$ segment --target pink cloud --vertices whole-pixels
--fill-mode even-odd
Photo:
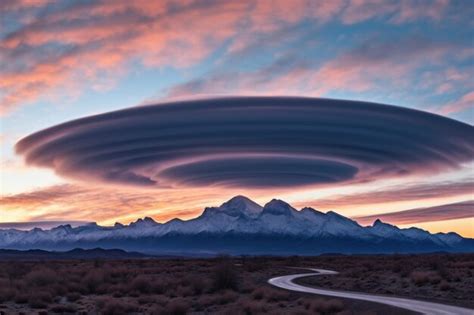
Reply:
[[[384,213],[373,215],[353,218],[362,224],[370,224],[377,219],[381,219],[385,222],[389,222],[393,224],[408,224],[439,221],[458,219],[473,218],[474,216],[474,201],[473,200],[456,203],[448,204],[425,208],[419,208],[394,212],[388,213]]]
[[[124,222],[129,222],[139,217],[149,215],[160,221],[166,221],[175,217],[188,218],[198,215],[208,203],[219,198],[219,193],[201,190],[200,192],[189,190],[185,195],[181,192],[171,191],[153,192],[114,188],[89,187],[67,184],[44,187],[38,190],[7,196],[0,198],[0,204],[5,211],[11,211],[20,210],[29,213],[21,220],[30,221],[55,220],[59,217],[74,220],[80,220],[106,222],[113,220]]]
[[[412,79],[418,70],[431,65],[445,65],[450,57],[463,55],[465,48],[457,44],[445,42],[435,42],[422,37],[410,36],[396,41],[382,41],[379,37],[371,38],[362,42],[359,46],[342,53],[320,65],[291,54],[275,59],[273,63],[259,69],[245,72],[221,72],[211,73],[203,77],[176,86],[169,91],[169,96],[180,97],[198,94],[229,94],[238,93],[256,95],[271,95],[280,94],[322,96],[334,91],[354,92],[359,93],[375,89],[383,90],[390,86],[392,91],[401,90],[415,84]],[[453,68],[448,68],[442,77],[445,82],[458,82],[466,80],[466,75]],[[439,73],[434,73],[431,79],[425,78],[429,85],[439,85]]]
[[[447,104],[442,107],[439,111],[440,113],[445,115],[459,112],[470,109],[471,111],[474,107],[474,91],[472,91],[465,94],[459,99],[453,102]]]
[[[397,5],[375,6],[373,1],[351,1],[343,0],[318,2],[305,0],[293,1],[204,2],[188,0],[176,1],[111,1],[73,4],[59,7],[53,5],[41,15],[35,14],[50,5],[48,1],[24,1],[19,2],[5,1],[0,7],[3,16],[20,13],[27,17],[20,28],[5,35],[0,42],[2,64],[6,65],[1,73],[0,86],[4,92],[0,103],[1,113],[10,112],[19,106],[46,96],[72,90],[78,94],[86,87],[102,86],[96,83],[105,75],[112,81],[126,73],[131,63],[138,62],[148,67],[172,66],[178,68],[184,68],[197,64],[212,53],[226,41],[235,37],[234,50],[243,49],[254,33],[272,33],[305,20],[310,20],[314,23],[322,23],[340,18],[344,21],[352,23],[397,12],[403,21],[422,16],[435,17],[439,16],[429,10],[423,10],[404,4]],[[360,71],[354,68],[345,73],[343,69],[323,70],[322,74],[333,80],[343,77],[356,76]],[[367,87],[361,82],[360,90]],[[435,12],[441,12],[442,5]]]
[[[449,181],[436,183],[417,183],[391,186],[381,189],[377,189],[361,193],[336,195],[325,198],[320,198],[316,200],[303,203],[294,203],[298,206],[302,206],[313,205],[314,207],[331,208],[345,207],[349,205],[356,206],[379,207],[377,206],[393,202],[407,201],[426,200],[440,198],[449,198],[469,195],[472,191],[474,179],[470,178],[456,182]]]

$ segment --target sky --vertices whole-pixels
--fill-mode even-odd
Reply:
[[[127,223],[148,215],[161,222],[176,217],[187,219],[199,215],[205,206],[219,205],[239,193],[263,204],[276,197],[299,207],[310,206],[322,211],[333,210],[367,225],[379,218],[402,227],[417,226],[432,232],[453,231],[474,238],[474,156],[473,152],[474,94],[474,2],[446,0],[417,1],[361,0],[303,1],[85,1],[7,0],[0,2],[0,143],[1,149],[0,224],[24,223],[29,227],[46,222],[97,222],[101,224]],[[341,101],[307,100],[308,96]],[[99,114],[73,123],[68,121]],[[378,104],[398,105],[394,108]]]

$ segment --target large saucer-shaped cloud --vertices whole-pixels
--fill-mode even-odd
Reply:
[[[25,156],[28,164],[52,168],[59,174],[75,178],[113,183],[162,187],[220,185],[224,186],[263,187],[327,184],[348,181],[369,181],[377,178],[436,172],[456,168],[474,158],[474,127],[448,118],[406,108],[362,102],[308,98],[282,97],[235,97],[176,102],[132,108],[79,119],[49,128],[22,139],[16,146],[17,152]]]

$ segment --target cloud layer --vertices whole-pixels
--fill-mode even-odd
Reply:
[[[341,194],[335,195],[325,198],[319,198],[314,200],[294,203],[299,206],[313,205],[316,207],[333,208],[337,209],[340,207],[351,205],[352,207],[357,206],[364,205],[371,208],[389,204],[394,202],[405,201],[416,201],[441,198],[447,198],[457,196],[465,196],[472,195],[474,188],[474,178],[469,178],[456,181],[448,181],[429,183],[422,179],[417,182],[412,182],[385,187],[365,192],[360,192],[348,194]],[[467,173],[471,169],[466,169]]]
[[[259,51],[263,42],[268,43],[269,37],[263,41],[259,36],[277,37],[280,31],[289,32],[285,38],[294,36],[289,30],[305,23],[315,26],[321,26],[333,23],[344,26],[376,20],[381,25],[396,27],[403,23],[426,22],[453,22],[461,12],[467,15],[460,20],[468,20],[473,7],[465,3],[458,4],[443,0],[410,1],[388,0],[383,1],[363,0],[354,1],[346,0],[320,1],[303,0],[247,1],[204,1],[200,0],[124,1],[19,1],[5,0],[0,3],[0,12],[3,18],[0,24],[0,46],[1,50],[0,87],[3,91],[0,97],[0,113],[7,113],[26,103],[63,95],[80,94],[86,89],[101,90],[115,84],[118,78],[125,75],[138,65],[150,68],[172,67],[178,69],[191,67],[200,63],[220,49],[232,54],[250,50]],[[345,72],[334,65],[335,61],[330,61],[320,69],[325,73],[331,72],[332,77],[343,77],[341,84],[348,82],[356,75],[365,73],[359,68]],[[306,36],[314,37],[314,29],[310,31]],[[404,47],[403,42],[393,46]]]
[[[365,182],[384,177],[395,177],[453,169],[471,160],[474,155],[474,128],[469,125],[439,116],[404,108],[361,102],[307,98],[273,97],[234,97],[236,98],[205,99],[137,107],[71,121],[33,134],[20,141],[16,147],[18,153],[24,155],[28,164],[52,168],[63,176],[106,183],[165,188],[189,186],[265,187],[328,184],[344,182]]]
[[[474,217],[474,200],[469,200],[467,201],[425,208],[420,208],[401,211],[353,218],[363,224],[369,224],[377,219],[394,224],[410,224],[424,222],[429,222],[457,219],[470,218]]]

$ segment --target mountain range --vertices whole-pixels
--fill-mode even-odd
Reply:
[[[95,248],[114,249],[161,255],[213,255],[220,254],[243,255],[316,255],[326,253],[339,253],[348,254],[452,252],[474,252],[474,239],[464,238],[454,232],[433,234],[415,227],[404,229],[377,220],[370,226],[361,226],[355,221],[331,211],[324,213],[308,207],[297,210],[284,201],[274,199],[262,206],[243,196],[237,196],[217,207],[207,207],[198,218],[187,220],[174,219],[165,223],[157,223],[152,218],[146,217],[126,225],[117,223],[113,226],[102,226],[92,223],[76,227],[62,225],[46,230],[36,228],[26,231],[11,229],[0,229],[0,248],[23,250],[35,249],[61,251],[71,250],[75,248],[91,249]]]

